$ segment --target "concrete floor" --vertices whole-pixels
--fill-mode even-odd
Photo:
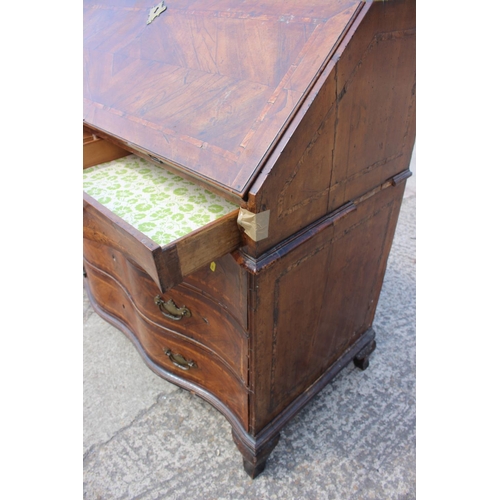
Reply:
[[[147,368],[133,346],[122,333],[106,323],[93,311],[84,292],[84,499],[90,499],[261,499],[412,499],[416,497],[415,314],[415,233],[416,185],[414,176],[409,179],[374,324],[378,346],[371,358],[370,368],[363,372],[350,365],[300,412],[281,433],[281,440],[268,460],[265,472],[253,482],[243,470],[240,455],[231,438],[231,429],[225,418],[203,400],[160,379]]]

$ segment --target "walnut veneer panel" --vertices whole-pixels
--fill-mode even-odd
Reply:
[[[168,9],[147,26],[149,9],[153,6],[149,1],[84,0],[84,123],[122,140],[125,145],[138,146],[171,165],[242,196],[259,170],[265,156],[305,96],[363,3],[351,0],[294,2],[283,0],[243,2],[213,1],[209,2],[177,1],[167,5]]]
[[[282,257],[273,259],[267,264],[262,264],[262,271],[257,271],[252,284],[255,291],[255,300],[260,306],[252,310],[251,349],[250,371],[251,377],[251,429],[258,433],[313,384],[371,327],[399,212],[404,187],[403,183],[397,186],[384,189],[344,214],[325,219],[284,245]]]

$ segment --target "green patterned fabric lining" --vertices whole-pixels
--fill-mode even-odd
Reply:
[[[231,203],[217,195],[134,155],[132,155],[84,170],[83,179],[84,191],[121,218],[162,246],[175,240],[238,208],[235,204]]]

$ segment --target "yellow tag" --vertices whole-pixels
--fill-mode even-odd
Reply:
[[[211,262],[210,267],[211,271],[214,272],[215,272],[216,267],[216,263],[215,262]]]

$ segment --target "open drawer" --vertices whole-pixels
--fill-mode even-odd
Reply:
[[[83,220],[84,238],[115,249],[146,271],[158,286],[162,293],[183,281],[186,276],[238,247],[241,240],[241,234],[237,222],[239,207],[204,189],[143,159],[125,152],[127,156],[84,170],[84,213]],[[178,220],[185,220],[179,227]],[[148,223],[148,216],[154,221]],[[175,228],[169,226],[176,224]]]

